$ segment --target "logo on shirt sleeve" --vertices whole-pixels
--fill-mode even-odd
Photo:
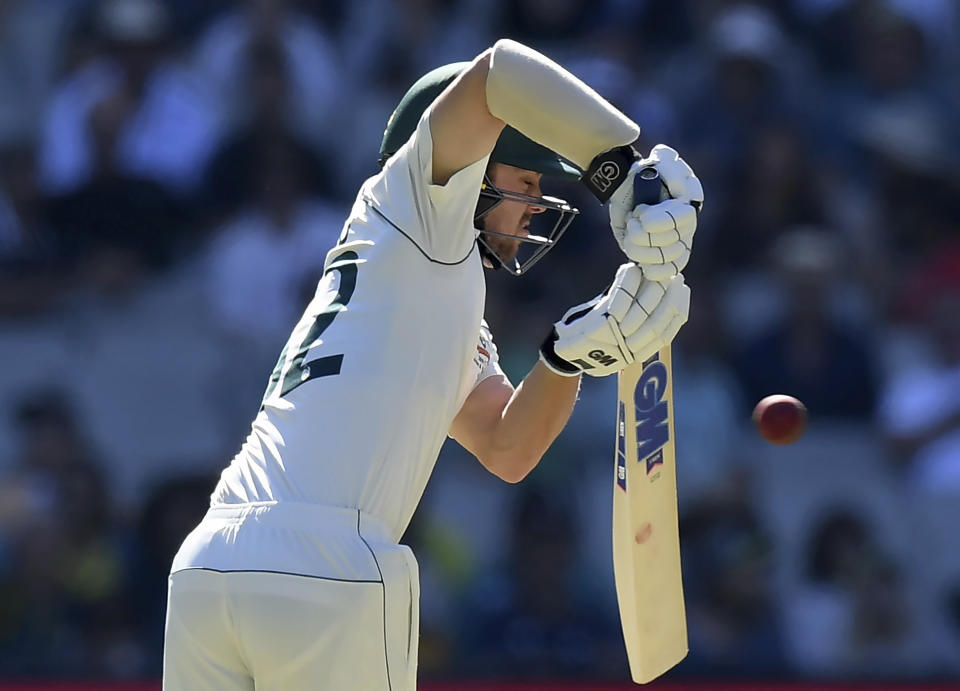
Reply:
[[[481,345],[477,345],[477,351],[474,357],[474,363],[481,371],[490,363],[490,354],[488,350]]]

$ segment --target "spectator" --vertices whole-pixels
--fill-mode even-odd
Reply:
[[[35,315],[54,305],[70,285],[64,261],[63,252],[50,219],[50,207],[41,196],[37,186],[34,149],[29,142],[12,143],[0,146],[0,315],[19,317]]]
[[[804,98],[810,82],[803,63],[774,14],[760,6],[735,3],[715,15],[710,24],[702,47],[698,51],[686,50],[674,59],[665,88],[672,90],[680,106],[684,148],[693,147],[704,184],[711,188],[714,199],[722,200],[736,178],[729,172],[747,170],[752,134],[772,122],[795,121],[805,117]]]
[[[200,38],[194,57],[196,68],[204,83],[211,86],[230,127],[249,119],[251,101],[245,97],[244,77],[258,53],[250,48],[262,41],[275,42],[282,51],[289,77],[285,114],[289,117],[288,123],[298,136],[321,148],[328,146],[333,138],[330,121],[335,105],[344,104],[345,96],[339,76],[340,61],[330,38],[310,16],[297,11],[295,0],[246,0],[215,21]]]
[[[88,453],[80,437],[76,422],[61,392],[53,391],[22,395],[16,404],[14,414],[18,436],[15,462],[10,466],[2,484],[2,500],[0,506],[0,541],[17,541],[19,535],[34,523],[48,522],[55,507],[58,493],[58,479],[71,465],[87,463]]]
[[[108,159],[119,173],[152,179],[178,195],[188,195],[198,182],[203,165],[215,146],[219,132],[217,117],[199,83],[173,61],[170,51],[170,19],[161,0],[98,0],[94,6],[94,27],[100,43],[100,56],[81,67],[61,84],[50,102],[43,127],[40,152],[41,181],[45,190],[55,194],[70,193],[92,179]],[[96,144],[111,143],[107,150],[97,150]]]
[[[796,229],[781,237],[774,249],[774,262],[778,280],[786,292],[786,308],[776,322],[748,341],[741,349],[736,359],[737,375],[744,392],[747,408],[768,394],[787,393],[803,400],[815,419],[827,418],[865,422],[871,419],[875,407],[878,386],[873,341],[862,329],[854,331],[832,309],[831,301],[843,288],[841,268],[844,261],[841,245],[825,231],[816,229]]]
[[[10,547],[13,567],[5,575],[0,633],[0,671],[28,675],[62,673],[122,676],[140,673],[142,662],[132,625],[123,541],[111,519],[111,509],[100,469],[89,457],[69,407],[59,393],[53,392],[26,398],[17,410],[23,432],[21,461],[5,483],[4,512],[0,524]]]
[[[39,477],[54,477],[77,462],[87,462],[90,454],[86,447],[86,441],[81,436],[75,413],[63,392],[56,390],[46,390],[24,394],[16,408],[17,427],[21,434],[21,460],[20,469],[27,474],[35,474]]]
[[[136,604],[138,634],[147,652],[144,662],[145,671],[152,676],[158,676],[161,670],[167,577],[173,557],[183,539],[205,512],[209,504],[209,497],[216,483],[216,477],[204,475],[180,475],[166,480],[156,485],[145,498],[134,528],[136,535],[136,549],[133,596]]]
[[[305,189],[305,172],[297,151],[287,140],[275,140],[259,150],[253,169],[256,173],[254,193],[249,204],[219,230],[206,253],[209,270],[208,296],[215,320],[223,330],[237,340],[236,346],[247,342],[263,357],[276,358],[292,325],[296,322],[311,296],[327,252],[337,242],[344,217],[343,210],[307,193]]]
[[[70,628],[66,622],[64,595],[58,582],[65,539],[56,522],[48,516],[38,515],[28,531],[7,537],[4,552],[9,561],[0,578],[0,675],[7,678],[46,675],[66,676],[78,673],[83,661],[84,652],[81,645],[82,634]]]
[[[79,286],[103,294],[129,294],[152,272],[168,267],[186,240],[185,208],[157,182],[137,174],[125,173],[116,168],[114,154],[116,150],[120,112],[113,101],[104,101],[93,109],[90,120],[97,165],[91,176],[72,192],[50,198],[47,203],[49,216],[66,266],[75,270]]]
[[[949,88],[956,67],[946,58],[955,51],[956,40],[949,41],[949,51],[937,51],[937,42],[956,25],[956,3],[891,0],[859,0],[838,3],[813,30],[813,44],[823,66],[823,98],[826,106],[819,111],[817,142],[828,168],[843,167],[842,174],[827,176],[826,197],[836,225],[855,241],[858,270],[864,270],[871,292],[881,301],[896,293],[893,278],[926,254],[942,226],[941,219],[955,213],[958,137],[950,125],[957,117],[956,89]]]
[[[788,605],[790,656],[795,665],[814,674],[835,676],[890,675],[909,668],[910,625],[901,575],[895,563],[879,547],[865,519],[852,508],[842,507],[825,512],[809,535],[803,584],[799,591],[792,594]]]
[[[847,72],[848,79],[844,84],[844,91],[855,100],[850,104],[871,105],[904,97],[918,96],[937,99],[944,96],[943,85],[937,83],[942,72],[938,65],[936,52],[918,14],[910,11],[908,3],[894,1],[852,2],[848,40],[844,44],[849,53],[851,72]],[[847,121],[854,132],[857,111],[855,107],[846,111],[853,119]]]
[[[62,475],[57,503],[64,541],[58,579],[62,588],[68,625],[81,636],[84,653],[82,673],[113,678],[136,677],[143,673],[146,651],[142,648],[138,636],[139,619],[133,606],[126,540],[112,511],[107,488],[102,471],[95,465],[89,463],[70,466]]]
[[[956,220],[960,214],[960,169],[957,165],[947,122],[929,103],[892,103],[872,108],[858,125],[857,139],[873,191],[873,242],[885,252],[882,269],[885,280],[881,285],[886,295],[897,289],[896,278],[906,271],[911,271],[940,245],[956,233]]]
[[[272,38],[262,38],[248,45],[244,61],[248,68],[244,101],[250,105],[250,111],[245,120],[239,122],[214,155],[205,174],[206,202],[215,218],[232,214],[257,194],[257,174],[265,151],[281,146],[290,150],[297,160],[296,165],[301,174],[305,193],[330,194],[332,182],[323,162],[288,121],[293,86],[287,56],[280,44]]]
[[[784,674],[787,669],[781,624],[769,592],[772,561],[771,545],[751,507],[742,482],[731,482],[725,492],[703,498],[682,517],[680,527],[690,647],[690,654],[678,669],[678,674],[768,678]]]
[[[882,75],[890,71],[881,64],[915,63],[920,59],[938,78],[957,58],[955,38],[960,18],[956,4],[950,0],[831,0],[823,1],[791,0],[798,22],[803,25],[799,33],[803,41],[813,49],[825,74],[852,73],[854,63],[872,63],[875,67],[865,70],[854,79],[862,84],[868,84],[865,73],[878,72]],[[900,46],[891,45],[907,37],[892,38],[882,28],[883,24],[896,26],[898,20],[908,28],[902,35],[916,30],[917,36],[908,39],[911,45],[904,55]],[[881,38],[876,48],[862,44]],[[922,43],[924,56],[918,56],[916,48]],[[902,67],[895,72],[903,73]]]
[[[930,357],[902,363],[881,394],[880,423],[892,443],[895,456],[903,466],[911,483],[922,492],[960,494],[960,318],[960,249],[942,249],[940,254],[919,268],[912,292],[912,311],[921,317],[920,332],[928,338]]]
[[[940,63],[930,35],[925,32],[918,13],[910,10],[908,3],[888,0],[850,2],[830,21],[845,38],[837,44],[840,54],[824,82],[824,94],[830,104],[820,112],[830,121],[820,122],[824,142],[845,155],[852,172],[869,175],[873,170],[856,147],[866,139],[876,139],[878,126],[894,117],[903,121],[903,115],[924,111],[923,119],[930,131],[916,130],[927,142],[936,137],[935,131],[955,119],[957,103],[949,85],[953,68],[949,63]],[[956,170],[957,137],[951,133],[949,139],[943,137],[935,148],[905,145],[895,139],[881,142],[881,146],[900,149],[917,160],[928,159],[923,165],[934,164],[943,159]]]
[[[713,291],[701,280],[697,296],[692,296],[691,319],[674,342],[674,420],[678,458],[677,471],[678,498],[682,511],[695,504],[704,494],[721,485],[735,465],[740,416],[737,412],[743,408],[742,395],[735,375],[726,358],[728,345],[722,319]]]
[[[822,180],[811,156],[812,146],[799,125],[790,118],[765,122],[749,135],[745,145],[743,169],[724,183],[730,194],[716,200],[718,209],[709,235],[696,241],[708,243],[709,262],[702,261],[696,265],[703,271],[752,270],[764,264],[781,230],[792,226],[821,224],[827,220],[824,205]]]
[[[508,563],[503,567],[511,572],[509,578],[500,578],[496,572],[489,574],[474,593],[470,608],[461,618],[467,628],[461,649],[470,656],[463,661],[473,675],[505,678],[600,678],[612,675],[627,675],[625,655],[616,622],[604,621],[602,614],[579,596],[584,591],[577,587],[575,567],[578,548],[574,518],[565,504],[547,494],[533,490],[523,493],[518,499],[512,515]]]

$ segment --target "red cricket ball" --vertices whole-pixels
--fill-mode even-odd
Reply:
[[[770,443],[780,445],[786,445],[795,442],[804,432],[807,420],[807,410],[803,403],[794,397],[782,394],[776,394],[765,397],[756,404],[752,417],[754,423],[760,435]]]

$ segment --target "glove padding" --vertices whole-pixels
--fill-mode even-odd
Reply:
[[[633,263],[627,263],[619,268],[613,283],[607,291],[588,302],[572,308],[554,326],[554,331],[541,348],[541,358],[550,369],[561,375],[574,376],[582,372],[594,376],[605,376],[619,371],[636,361],[644,361],[671,341],[688,318],[690,293],[681,274],[662,282],[646,280],[644,269]]]
[[[610,198],[609,209],[611,228],[615,238],[627,257],[644,267],[646,279],[662,281],[681,272],[689,259],[693,238],[697,225],[697,215],[703,201],[702,185],[688,164],[670,147],[659,144],[653,148],[649,157],[636,162],[632,165],[627,177]],[[634,176],[645,167],[654,167],[658,172],[668,198],[654,204],[634,203]]]

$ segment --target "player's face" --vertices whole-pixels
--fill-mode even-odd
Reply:
[[[515,201],[505,200],[484,216],[484,227],[489,231],[517,237],[526,237],[529,233],[529,225],[533,215],[544,212],[546,208]],[[493,163],[489,172],[490,179],[496,187],[502,190],[515,192],[537,197],[541,196],[540,183],[541,173],[498,163]],[[505,261],[509,262],[515,257],[519,249],[520,241],[496,235],[487,235],[485,239],[492,249]]]

